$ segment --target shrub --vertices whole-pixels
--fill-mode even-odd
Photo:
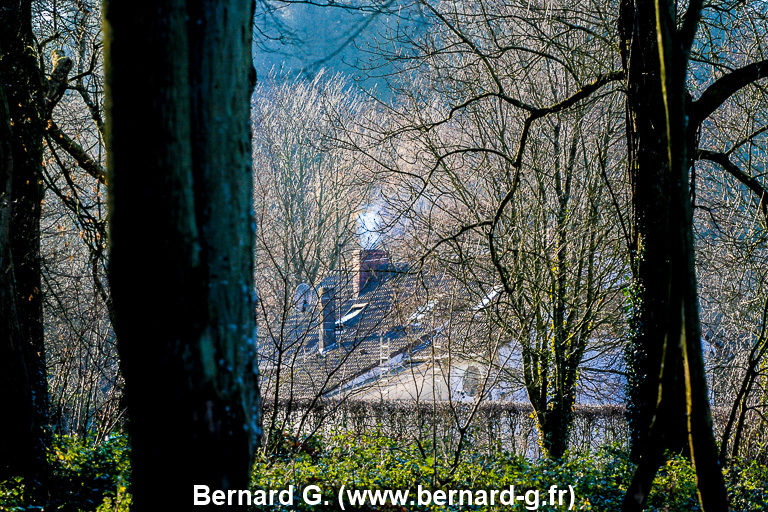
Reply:
[[[726,479],[729,484],[732,510],[754,511],[768,510],[768,467],[755,461],[738,461],[729,467],[726,473]]]
[[[48,502],[44,510],[67,512],[72,511],[90,511],[127,510],[127,504],[130,500],[128,493],[128,472],[129,464],[127,443],[124,436],[114,436],[102,443],[95,443],[90,439],[71,435],[67,436],[55,436],[52,445],[48,451],[48,460],[51,471],[47,484]],[[5,512],[26,510],[25,485],[20,477],[4,482],[0,482],[0,511]],[[110,508],[104,508],[106,503]]]
[[[593,454],[568,454],[562,461],[530,460],[507,453],[489,455],[469,450],[455,467],[442,457],[433,457],[430,446],[411,444],[384,436],[346,433],[333,437],[322,444],[317,438],[301,439],[285,435],[278,439],[271,452],[260,455],[253,469],[252,487],[254,494],[258,491],[283,490],[293,484],[292,505],[253,505],[253,511],[305,510],[322,511],[339,510],[337,497],[340,490],[411,490],[406,507],[390,504],[347,506],[345,510],[404,511],[510,510],[502,505],[493,507],[475,503],[463,506],[444,504],[419,505],[415,493],[419,486],[430,491],[470,490],[504,490],[514,485],[516,495],[524,496],[527,490],[539,490],[539,499],[548,499],[550,486],[575,492],[574,509],[584,511],[619,512],[634,469],[625,448],[613,445]],[[128,449],[124,436],[116,436],[101,444],[73,436],[56,437],[48,455],[52,470],[49,495],[50,501],[44,510],[67,511],[128,512],[131,501],[128,483]],[[697,501],[694,474],[687,460],[675,455],[659,471],[646,508],[650,512],[684,512],[701,510]],[[741,461],[728,468],[726,475],[734,511],[768,510],[768,468],[754,462]],[[0,512],[26,511],[24,481],[16,478],[0,483]],[[303,491],[312,484],[321,487],[326,504],[312,506],[303,501]],[[570,504],[570,495],[566,495],[568,503],[561,506],[541,503],[537,511],[564,511]],[[530,505],[524,500],[518,500],[512,510],[526,510]]]
[[[541,460],[533,461],[509,454],[488,456],[469,452],[456,467],[450,467],[444,460],[431,458],[429,451],[385,437],[342,434],[330,440],[321,453],[301,451],[274,456],[264,455],[257,461],[253,475],[253,489],[266,491],[294,486],[293,505],[253,506],[251,510],[339,510],[337,496],[342,487],[346,490],[410,490],[407,506],[384,505],[359,507],[346,506],[346,510],[417,510],[422,511],[489,510],[510,510],[500,504],[495,507],[480,505],[428,505],[410,504],[419,485],[428,490],[503,490],[514,484],[516,496],[524,495],[527,490],[538,490],[540,499],[547,499],[550,486],[555,485],[559,489],[574,489],[574,510],[610,512],[619,512],[634,470],[625,448],[613,446],[594,454],[569,454],[563,461]],[[694,473],[688,461],[682,457],[672,455],[658,472],[646,509],[650,512],[686,512],[700,510],[697,498]],[[734,510],[768,510],[764,489],[768,484],[768,470],[756,463],[733,466],[727,473]],[[302,500],[303,489],[311,485],[319,486],[328,505],[310,506]],[[543,511],[567,510],[570,502],[561,506],[547,502],[536,509]],[[312,440],[292,440],[295,446],[320,444]],[[516,502],[512,510],[527,510],[527,501]]]

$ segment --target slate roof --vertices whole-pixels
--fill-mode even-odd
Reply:
[[[342,396],[350,398],[376,396],[372,388],[425,379],[424,375],[444,374],[450,366],[456,369],[446,386],[460,392],[464,386],[461,377],[470,362],[495,368],[494,384],[483,391],[493,400],[526,400],[520,374],[522,366],[519,343],[504,334],[484,312],[493,310],[500,298],[500,288],[491,280],[459,284],[453,277],[413,272],[404,264],[395,265],[387,261],[363,287],[355,286],[362,272],[353,270],[332,272],[315,288],[301,284],[290,312],[280,332],[259,331],[259,349],[263,396],[268,400],[301,400]],[[613,369],[620,365],[612,354],[592,353],[590,348],[585,355],[591,385],[579,385],[580,403],[609,403],[620,398]],[[323,310],[323,293],[333,289],[333,344],[323,346],[323,322],[328,310]],[[613,400],[605,396],[606,391],[615,395]]]
[[[306,292],[296,298],[296,302],[281,334],[260,336],[260,350],[262,380],[266,395],[274,397],[274,386],[281,380],[279,398],[309,398],[322,395],[330,396],[341,391],[345,385],[381,367],[386,368],[392,358],[411,357],[431,344],[435,331],[425,324],[418,321],[420,313],[411,305],[421,297],[414,297],[418,281],[424,278],[408,271],[407,265],[388,265],[376,272],[376,277],[356,293],[354,282],[359,276],[356,272],[334,271],[322,281],[318,289],[307,288]],[[322,290],[334,289],[333,313],[335,328],[335,343],[322,347],[321,334],[324,313],[321,298]]]

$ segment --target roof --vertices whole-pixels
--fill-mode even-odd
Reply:
[[[359,262],[353,269],[333,271],[316,286],[299,285],[289,312],[277,331],[259,329],[259,346],[262,393],[267,400],[300,400],[337,397],[398,400],[418,398],[422,400],[472,399],[477,395],[466,390],[479,387],[475,381],[482,381],[481,394],[493,400],[526,400],[521,374],[522,360],[519,342],[495,322],[503,297],[499,285],[490,278],[485,282],[476,273],[464,283],[446,274],[416,272],[403,265],[392,264],[380,251],[361,251],[360,259],[371,258],[368,266]],[[579,385],[579,403],[611,403],[601,389],[620,399],[618,376],[615,370],[617,353],[589,349],[584,357],[592,386]]]
[[[345,384],[382,366],[387,366],[392,359],[407,354],[411,355],[429,346],[435,330],[419,320],[419,315],[408,309],[421,276],[409,272],[406,266],[388,265],[383,269],[378,269],[375,276],[357,290],[354,282],[359,276],[357,272],[334,271],[322,281],[319,286],[308,293],[299,294],[283,328],[278,332],[260,332],[260,367],[265,395],[274,394],[274,385],[280,386],[279,398],[304,398],[338,392]],[[332,309],[335,342],[324,347],[322,340],[323,319]],[[324,305],[322,294],[332,294],[333,301]]]

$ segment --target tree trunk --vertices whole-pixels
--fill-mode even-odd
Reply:
[[[542,446],[548,457],[557,460],[562,459],[569,446],[570,433],[573,422],[573,410],[575,402],[575,382],[573,385],[573,391],[564,396],[559,396],[555,397],[547,410],[541,414],[546,419],[541,423],[542,437]]]
[[[630,429],[632,459],[637,462],[641,451],[649,442],[647,437],[657,404],[661,362],[669,312],[669,281],[671,274],[669,217],[670,213],[670,171],[667,153],[666,118],[661,82],[654,4],[647,2],[626,1],[621,5],[620,30],[622,41],[622,59],[627,85],[627,107],[626,122],[630,181],[632,189],[633,222],[631,255],[632,285],[630,328],[632,337],[627,352],[628,392],[628,418]],[[665,444],[672,452],[683,453],[688,445],[685,430],[679,429],[665,431]],[[683,396],[667,403],[669,412],[674,415],[684,410]],[[679,364],[669,376],[675,378],[681,375],[682,368]],[[681,416],[673,424],[682,425]]]
[[[31,24],[30,2],[1,2],[0,7],[0,26],[5,27],[0,33],[0,117],[0,246],[0,369],[2,402],[9,405],[13,421],[0,421],[0,477],[18,475],[27,477],[33,503],[38,500],[38,492],[43,489],[46,472],[45,449],[47,442],[48,399],[43,328],[40,257],[40,221],[43,196],[42,177],[42,114],[44,110],[45,94],[44,80],[38,66]]]
[[[729,510],[728,497],[718,460],[710,418],[701,342],[693,242],[692,207],[688,183],[691,155],[695,152],[689,127],[691,108],[686,86],[688,56],[699,19],[700,3],[692,0],[681,23],[677,23],[675,5],[662,0],[656,0],[655,5],[645,2],[622,2],[621,26],[624,43],[622,57],[628,83],[628,128],[630,143],[630,169],[633,185],[634,220],[638,235],[636,277],[642,286],[638,288],[640,304],[635,317],[636,336],[641,339],[653,331],[653,337],[645,338],[646,374],[637,376],[646,388],[639,403],[651,420],[639,425],[639,438],[634,440],[639,464],[625,497],[624,511],[643,510],[654,476],[663,460],[664,450],[677,448],[681,431],[685,436],[696,477],[700,503],[704,512],[724,512]],[[644,263],[651,258],[665,269],[658,274]],[[644,111],[639,109],[644,97],[653,99]]]
[[[212,489],[248,489],[254,447],[260,435],[260,399],[257,383],[253,249],[252,177],[249,122],[250,96],[255,80],[251,54],[252,3],[246,0],[168,1],[144,10],[125,2],[104,2],[105,28],[111,248],[109,274],[114,300],[116,330],[124,379],[132,450],[133,492],[136,510],[181,509],[192,504],[194,485],[207,485]]]

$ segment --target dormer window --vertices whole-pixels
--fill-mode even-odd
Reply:
[[[352,305],[349,311],[340,319],[335,323],[339,327],[344,327],[356,324],[360,319],[364,311],[368,305],[367,301],[366,303],[359,303]]]

